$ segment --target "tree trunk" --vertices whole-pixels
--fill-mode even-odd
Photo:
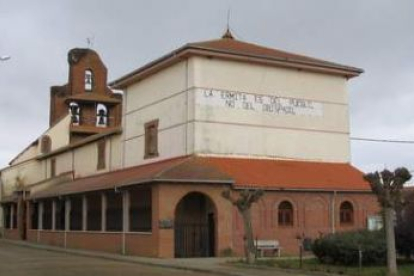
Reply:
[[[397,276],[398,274],[396,260],[395,236],[394,231],[394,218],[395,214],[393,209],[389,207],[385,207],[387,208],[384,208],[385,216],[385,229],[386,233],[387,251],[387,258],[388,276]]]
[[[246,209],[241,211],[244,225],[244,230],[245,236],[244,243],[246,258],[247,263],[252,265],[255,261],[255,249],[254,245],[253,232],[251,222],[251,214],[250,209]]]

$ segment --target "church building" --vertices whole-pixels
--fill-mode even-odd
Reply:
[[[107,84],[107,68],[96,52],[90,49],[73,49],[68,53],[69,75],[67,85],[50,87],[50,127],[11,161],[9,166],[0,171],[1,201],[5,238],[64,247],[161,258],[243,255],[243,221],[237,209],[221,194],[227,190],[234,198],[244,189],[262,189],[265,195],[252,207],[252,223],[256,241],[277,241],[283,254],[295,254],[299,249],[299,239],[311,240],[330,233],[366,228],[378,220],[379,206],[361,172],[350,164],[349,113],[347,82],[363,73],[361,69],[269,48],[235,39],[228,30],[220,39],[187,44]]]

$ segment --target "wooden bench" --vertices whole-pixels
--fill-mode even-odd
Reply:
[[[264,251],[268,251],[271,250],[273,254],[277,251],[278,255],[279,258],[281,253],[281,248],[278,240],[255,240],[254,243],[255,249],[256,247],[256,252],[260,252],[260,257],[263,257],[264,253]]]

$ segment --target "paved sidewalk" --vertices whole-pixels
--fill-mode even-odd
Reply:
[[[89,257],[94,257],[117,261],[141,264],[160,267],[180,269],[226,276],[248,276],[252,275],[261,276],[290,276],[295,275],[299,276],[316,275],[326,275],[322,274],[293,272],[274,268],[250,267],[230,265],[228,262],[239,260],[241,258],[191,258],[169,259],[152,258],[132,256],[114,254],[92,251],[73,249],[44,245],[22,241],[17,241],[2,239],[0,239],[0,243],[5,242],[17,245],[50,251],[70,253],[71,254]]]

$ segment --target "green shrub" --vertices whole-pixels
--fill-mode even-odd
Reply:
[[[386,246],[385,237],[383,231],[370,231],[364,230],[362,231],[346,232],[327,235],[314,241],[312,245],[312,250],[316,257],[323,263],[333,264],[354,265],[358,264],[359,260],[359,247],[362,251],[362,261],[364,265],[377,264],[381,264],[385,263],[386,257]]]

